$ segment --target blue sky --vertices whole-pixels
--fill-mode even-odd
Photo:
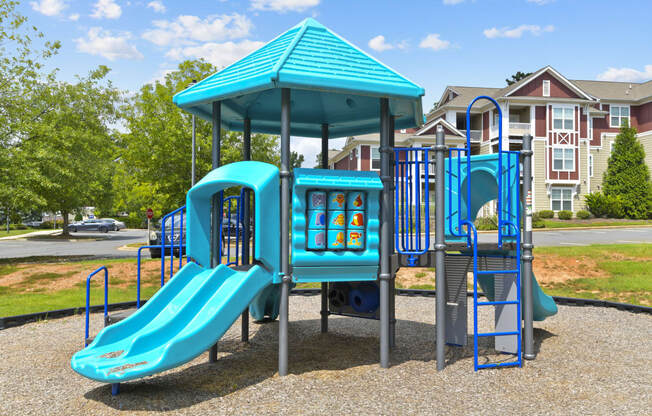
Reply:
[[[51,65],[60,69],[59,78],[69,80],[103,63],[112,68],[111,78],[120,89],[136,90],[143,84],[159,78],[183,59],[202,57],[219,66],[227,65],[307,17],[313,17],[342,36],[425,88],[424,111],[428,110],[447,85],[460,85],[502,87],[505,78],[517,71],[532,71],[549,64],[571,79],[592,79],[642,81],[652,79],[652,27],[649,20],[652,15],[652,1],[553,0],[193,0],[33,0],[21,2],[20,9],[50,40],[57,39],[63,43],[60,54],[51,60]],[[298,150],[304,151],[309,167],[318,148],[318,143],[298,144]]]

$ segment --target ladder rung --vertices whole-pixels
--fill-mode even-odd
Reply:
[[[501,332],[481,333],[475,334],[479,337],[500,336],[513,335],[520,335],[519,331],[510,331],[506,332]]]
[[[520,360],[518,361],[500,363],[480,364],[476,365],[478,369],[487,368],[504,367],[511,366],[518,366],[522,365]]]
[[[520,270],[488,270],[480,271],[480,270],[476,272],[479,274],[515,274],[520,272]]]
[[[518,304],[521,302],[517,301],[488,301],[484,302],[477,302],[477,305],[481,306],[488,305],[501,305],[514,304]]]

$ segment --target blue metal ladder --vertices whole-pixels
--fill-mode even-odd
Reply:
[[[513,210],[512,197],[520,202],[520,189],[519,152],[502,151],[502,112],[499,105],[493,98],[486,96],[478,96],[467,106],[466,119],[467,126],[466,133],[467,141],[466,148],[450,148],[449,153],[449,172],[453,172],[451,164],[453,152],[457,152],[457,190],[458,202],[457,206],[461,209],[461,169],[462,151],[466,156],[467,181],[466,179],[467,208],[466,219],[462,219],[462,214],[458,215],[457,235],[453,226],[449,227],[455,236],[467,238],[467,246],[472,246],[473,252],[473,303],[474,341],[474,369],[510,366],[522,366],[521,347],[521,282],[520,259],[520,208],[517,203],[515,214]],[[474,103],[482,99],[488,100],[494,104],[499,114],[498,159],[498,197],[497,201],[498,223],[498,249],[502,248],[503,244],[506,240],[516,242],[516,265],[515,269],[493,270],[479,270],[478,263],[478,240],[477,231],[474,225],[470,220],[472,216],[471,207],[471,165],[470,120],[470,111]],[[499,336],[518,336],[517,342],[518,348],[515,361],[483,364],[479,364],[478,353],[478,341],[480,337],[496,337]],[[517,314],[516,331],[498,331],[482,333],[478,331],[478,306],[497,306],[500,305],[517,305]],[[492,301],[478,301],[478,275],[493,275],[494,279],[510,275],[516,275],[516,300]],[[516,157],[515,167],[516,173],[514,182],[510,182],[510,175],[512,167],[511,158]],[[452,175],[449,175],[449,192],[452,188]],[[507,158],[507,167],[503,166],[503,160]],[[505,185],[504,175],[508,179]],[[466,232],[462,232],[464,226],[466,226]],[[451,212],[446,215],[452,218]]]

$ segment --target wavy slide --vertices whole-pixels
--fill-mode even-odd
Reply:
[[[224,334],[243,311],[261,291],[272,283],[272,274],[259,265],[253,265],[246,271],[238,271],[222,265],[212,269],[204,268],[194,263],[188,263],[142,307],[130,317],[102,330],[88,347],[76,353],[71,360],[71,367],[81,375],[101,382],[116,383],[143,377],[175,367],[191,360],[208,349]]]

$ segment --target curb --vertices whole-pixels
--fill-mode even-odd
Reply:
[[[64,309],[20,315],[0,318],[0,330],[24,325],[25,324],[44,320],[61,318],[81,314],[85,312],[85,307],[77,307]],[[560,305],[581,307],[588,306],[612,308],[633,313],[644,313],[652,315],[652,307],[592,299],[573,298],[552,296],[556,303]],[[409,289],[395,289],[398,296],[417,297],[436,297],[436,290]],[[321,294],[321,289],[317,288],[310,288],[306,289],[292,289],[290,295],[297,296],[315,296]],[[108,310],[111,311],[133,308],[136,306],[136,301],[108,304]],[[91,312],[103,312],[104,305],[94,305],[89,307]],[[473,292],[467,292],[467,296],[473,296]],[[148,300],[142,300],[141,305],[145,304]],[[483,292],[479,292],[477,296],[483,296]]]

